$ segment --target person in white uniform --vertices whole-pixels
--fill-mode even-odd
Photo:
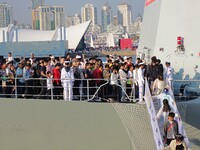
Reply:
[[[145,67],[144,62],[140,62],[142,63],[139,63],[139,67],[140,66],[138,70],[138,79],[139,93],[139,102],[140,104],[144,104],[143,98],[144,88],[144,82],[145,82],[144,78],[144,74],[145,68],[144,70]]]
[[[139,97],[139,93],[138,80],[138,72],[139,66],[137,65],[135,65],[135,69],[133,71],[133,80],[134,84],[132,85],[134,85],[135,93],[135,98],[138,98]]]
[[[74,75],[73,71],[71,67],[71,65],[69,61],[65,61],[64,66],[61,71],[61,80],[63,88],[64,88],[63,95],[65,101],[72,101],[73,95],[73,90],[72,90],[74,79]]]
[[[165,74],[166,82],[169,86],[172,90],[173,82],[173,75],[174,71],[172,67],[170,66],[170,62],[167,62],[165,63],[166,67]]]
[[[126,89],[127,75],[124,70],[124,65],[123,62],[120,66],[119,72],[119,76],[121,87],[122,85],[121,94],[121,100],[122,102],[125,101],[125,95]]]

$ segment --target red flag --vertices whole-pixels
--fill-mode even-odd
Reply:
[[[145,6],[147,6],[154,2],[156,0],[146,0],[146,2]]]

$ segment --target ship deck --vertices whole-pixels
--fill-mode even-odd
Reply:
[[[34,100],[20,100],[0,99],[0,149],[5,150],[74,150],[141,150],[139,149],[148,150],[152,150],[156,149],[151,128],[147,110],[145,105],[133,104],[123,104],[115,103],[111,104],[107,103],[70,102],[62,101]],[[187,134],[192,145],[192,149],[196,150],[200,149],[200,128],[197,126],[189,124],[189,122],[193,121],[191,117],[186,115],[190,112],[189,111],[185,114],[186,120],[185,125]],[[198,125],[198,120],[194,118],[198,115],[193,117]],[[191,109],[189,105],[187,109]]]

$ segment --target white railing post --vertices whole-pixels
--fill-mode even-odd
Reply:
[[[89,89],[90,91],[89,83],[89,79],[87,79],[87,98],[89,101]]]
[[[17,78],[15,78],[15,97],[17,100]]]
[[[81,82],[79,86],[79,91],[80,97],[80,101],[82,101],[83,93],[83,84],[81,79],[79,79]]]
[[[132,91],[133,95],[132,99],[135,100],[136,99],[135,92],[135,82],[131,83],[133,84],[132,87]]]
[[[54,86],[53,88],[53,81],[51,77],[50,81],[51,80],[52,87],[51,88],[51,100],[55,99],[53,98],[54,96],[53,90]]]

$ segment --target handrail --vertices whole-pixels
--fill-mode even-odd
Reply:
[[[190,79],[192,80],[172,80],[175,82],[200,82],[200,80],[194,80]]]
[[[109,82],[109,80],[107,80],[107,82],[101,85],[94,94],[91,99],[88,99],[88,101],[90,101],[94,99],[96,94],[97,94],[101,87],[102,87],[108,84]],[[98,78],[98,80],[99,80],[99,79]]]
[[[6,85],[1,84],[0,86],[1,90],[0,97],[5,97],[9,96],[13,98],[19,98],[19,96],[23,97],[25,94],[25,93],[24,89],[22,93],[21,94],[18,90],[21,88],[33,88],[37,91],[39,88],[43,88],[47,89],[47,87],[49,86],[45,85],[42,86],[39,81],[43,81],[42,80],[46,81],[48,79],[46,78],[30,78],[24,79],[20,77],[21,78],[9,78],[7,81],[6,78],[1,77],[0,80],[2,82],[6,82]],[[100,90],[102,88],[110,84],[110,79],[101,79],[97,78],[99,79],[73,79],[74,84],[74,81],[81,81],[81,85],[77,87],[73,87],[73,89],[75,89],[79,88],[80,95],[73,95],[80,97],[80,101],[83,98],[87,98],[88,102],[89,101],[95,98],[95,97]],[[53,100],[55,96],[62,96],[64,95],[59,95],[59,93],[55,93],[54,90],[55,89],[63,89],[63,88],[62,84],[59,86],[53,86],[53,82],[58,80],[62,83],[63,79],[62,81],[61,79],[49,78],[52,86],[51,90],[51,95],[50,95],[51,100]],[[134,102],[134,100],[127,94],[125,89],[119,84],[121,80],[118,79],[116,86],[121,88],[122,91],[130,102]],[[90,81],[91,83],[93,80],[95,85],[97,80],[100,81],[104,81],[99,87],[91,86],[90,85]],[[129,89],[133,98],[135,98],[135,93],[133,89],[135,88],[134,81],[131,87],[129,87]],[[36,93],[29,92],[31,93],[26,93],[26,96],[29,97],[31,96],[35,98],[37,97]],[[15,92],[13,93],[9,93],[5,91],[6,87],[7,89],[11,88]],[[94,94],[90,95],[90,90],[92,89],[96,89],[92,92],[94,92]],[[25,81],[26,82],[29,81],[30,83],[30,85],[24,85]],[[44,94],[39,96],[42,97],[49,96]],[[66,79],[64,80],[71,81],[72,79]],[[83,82],[86,82],[85,86],[83,86]],[[108,96],[103,94],[102,96],[104,97],[105,95],[106,97]],[[37,82],[37,84],[35,84],[33,83]],[[85,92],[87,93],[83,93],[83,91]],[[18,83],[20,82],[21,84]]]
[[[162,150],[164,148],[164,144],[162,138],[160,129],[158,125],[158,123],[156,119],[156,113],[155,108],[154,106],[152,97],[150,92],[149,85],[147,79],[145,79],[145,94],[144,98],[146,103],[146,105],[149,115],[152,129],[157,150]]]
[[[182,118],[181,120],[180,116],[177,106],[174,96],[174,94],[171,88],[169,87],[168,86],[169,91],[168,94],[169,92],[169,97],[168,101],[169,100],[174,104],[170,106],[174,108],[172,109],[177,113],[178,113],[179,116],[177,120],[179,129],[179,133],[180,133],[186,138],[184,139],[186,143],[190,150],[190,144],[185,131],[184,126],[182,122]],[[160,97],[158,94],[157,96],[153,96],[151,99],[151,102],[153,97],[153,99],[154,103],[156,99],[159,99],[159,102],[161,102]],[[153,106],[152,108],[155,113],[155,107]],[[153,116],[152,117],[156,118],[154,114],[150,114]],[[158,124],[157,120],[155,118],[156,123]],[[156,135],[155,132],[154,135]],[[148,88],[147,86],[146,88]],[[145,94],[147,94],[146,92]],[[161,132],[160,133],[161,135]]]
[[[182,121],[181,117],[180,119],[180,114],[178,110],[174,95],[172,90],[170,87],[169,92],[170,96],[171,95],[174,105],[170,107],[174,107],[172,108],[178,113],[179,117],[177,121],[178,121],[179,128],[179,132],[184,136],[184,140],[186,143],[189,149],[191,149],[191,146],[188,138],[183,124]]]

